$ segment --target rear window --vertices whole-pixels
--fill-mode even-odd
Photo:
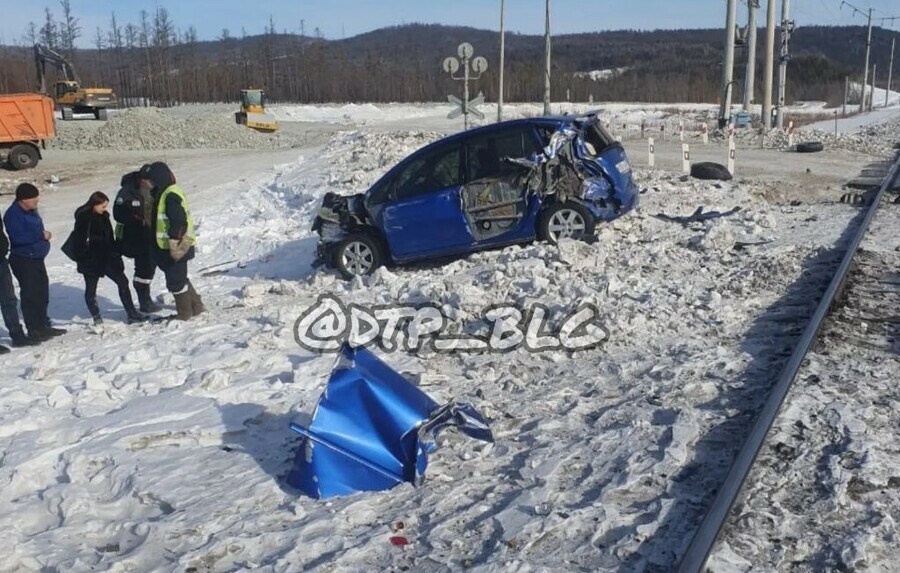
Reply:
[[[582,136],[588,155],[595,156],[616,142],[609,132],[603,127],[598,118],[595,117],[592,121],[585,125],[582,131]]]

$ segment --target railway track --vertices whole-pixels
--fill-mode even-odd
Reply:
[[[900,183],[900,155],[886,166],[881,183],[866,194],[866,213],[854,232],[834,276],[777,379],[752,428],[678,566],[679,573],[703,572],[714,552],[721,565],[734,564],[735,570],[789,568],[796,570],[851,570],[867,561],[867,548],[879,548],[879,528],[886,528],[883,538],[893,535],[892,525],[900,514],[900,471],[884,461],[900,449],[898,441],[888,439],[881,453],[854,443],[854,433],[865,433],[868,426],[883,427],[889,435],[897,430],[900,415],[893,413],[900,397],[900,370],[892,373],[900,353],[900,220],[896,206],[876,220],[879,210]],[[858,376],[832,376],[850,367],[859,370]],[[875,386],[870,393],[858,386],[862,382],[869,383]],[[846,510],[844,518],[825,517]],[[874,465],[866,455],[879,456]],[[799,391],[798,405],[791,404]],[[739,512],[733,511],[740,497]],[[873,499],[879,491],[884,499]]]

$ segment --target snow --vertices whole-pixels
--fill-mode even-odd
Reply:
[[[0,356],[0,544],[5,548],[0,571],[296,571],[457,570],[494,571],[670,569],[737,446],[797,324],[773,310],[803,276],[802,303],[810,304],[821,286],[805,264],[827,255],[857,211],[832,199],[788,204],[767,202],[768,183],[755,177],[724,183],[693,181],[665,171],[636,169],[643,195],[640,210],[599,229],[597,243],[529,244],[446,261],[381,270],[371,277],[350,282],[310,269],[317,239],[309,228],[324,192],[358,193],[405,155],[440,136],[442,105],[275,106],[281,120],[338,124],[324,142],[276,154],[249,152],[171,159],[193,205],[200,243],[190,273],[210,312],[193,321],[127,326],[111,282],[100,283],[99,302],[108,319],[102,328],[91,327],[82,298],[82,279],[55,248],[47,261],[52,286],[50,315],[70,333],[38,347]],[[310,354],[294,343],[293,322],[324,293],[360,304],[435,302],[459,320],[477,328],[481,311],[491,304],[542,302],[559,318],[584,301],[596,305],[612,338],[598,349],[581,352],[479,354],[381,353],[384,360],[416,381],[437,401],[466,400],[491,419],[497,443],[487,446],[447,432],[430,460],[425,484],[320,502],[286,489],[282,480],[300,438],[287,427],[292,419],[313,409],[334,358]],[[54,185],[40,204],[58,245],[71,223],[71,213],[97,185],[96,179],[73,179]],[[701,205],[708,211],[742,207],[735,215],[684,226],[657,219],[653,214],[688,215]],[[648,115],[673,122],[661,108],[619,104],[607,106],[611,119]],[[714,106],[682,105],[683,114],[704,114]],[[880,543],[848,540],[848,552]],[[859,430],[854,438],[876,443],[880,436]],[[412,542],[402,549],[389,543],[398,534]],[[533,108],[517,105],[510,113],[526,116]],[[857,428],[867,420],[843,411]],[[735,242],[755,244],[736,251]]]

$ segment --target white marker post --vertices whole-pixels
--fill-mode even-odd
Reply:
[[[734,175],[735,169],[736,148],[734,135],[733,133],[729,135],[728,146],[728,152],[727,167],[730,174]]]
[[[690,174],[691,168],[691,164],[689,144],[684,143],[686,144],[682,144],[683,160],[683,173]]]
[[[709,141],[708,134],[708,127],[706,123],[705,122],[700,125],[700,130],[702,141],[704,145],[708,145]]]
[[[794,144],[794,125],[793,120],[789,122],[787,133],[788,131],[788,146],[793,148]]]
[[[655,167],[655,147],[654,140],[652,137],[648,139],[648,165],[651,169]]]

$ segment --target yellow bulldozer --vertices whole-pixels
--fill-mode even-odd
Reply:
[[[267,96],[264,90],[252,89],[241,89],[241,110],[235,113],[235,122],[261,132],[272,133],[278,130],[278,125],[277,121],[273,115],[266,113],[265,108],[267,101]]]
[[[71,63],[58,53],[40,44],[35,44],[33,49],[41,93],[47,94],[46,69],[47,64],[54,66],[62,73],[63,79],[56,81],[53,96],[56,107],[60,110],[63,120],[72,120],[75,114],[91,114],[98,120],[107,120],[107,108],[117,107],[117,97],[111,88],[82,88],[75,69]]]

